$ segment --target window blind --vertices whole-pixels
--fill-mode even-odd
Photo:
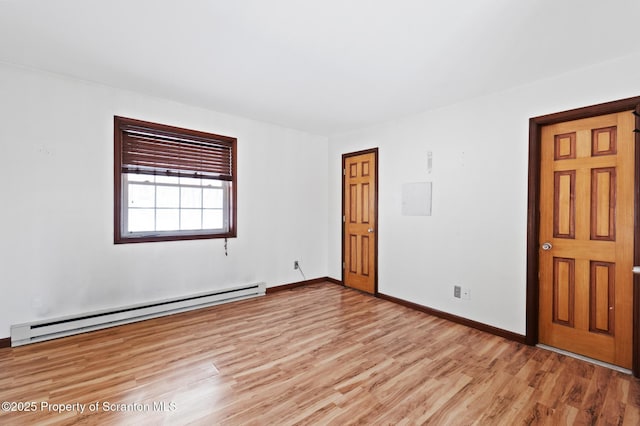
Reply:
[[[121,157],[122,162],[121,167],[122,173],[159,174],[170,176],[193,177],[223,180],[233,180],[233,142],[221,139],[216,139],[180,134],[137,126],[126,125],[120,128],[122,132]]]

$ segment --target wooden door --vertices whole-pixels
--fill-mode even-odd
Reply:
[[[376,285],[377,261],[376,257],[377,251],[377,149],[351,154],[347,154],[343,156],[343,256],[343,282],[347,286],[373,294],[377,291]]]
[[[539,266],[539,341],[544,344],[631,369],[632,359],[633,277],[632,273],[634,250],[634,118],[630,111],[544,126],[541,131]]]

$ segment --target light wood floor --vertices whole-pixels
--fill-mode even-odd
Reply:
[[[285,291],[259,298],[18,348],[0,350],[0,402],[35,402],[36,412],[0,412],[0,424],[204,424],[246,425],[251,424],[434,424],[438,425],[591,424],[640,424],[640,383],[630,376],[534,347],[529,347],[328,283]],[[43,403],[86,404],[84,415],[74,411],[60,414],[41,409]],[[154,411],[154,404],[165,404],[165,411]],[[106,411],[106,408],[125,408],[123,412]]]

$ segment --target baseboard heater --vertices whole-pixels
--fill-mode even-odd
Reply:
[[[16,325],[11,325],[11,343],[13,347],[82,333],[115,326],[173,314],[215,305],[264,295],[266,290],[266,283],[257,283],[210,292],[152,302],[105,310],[96,311],[82,314]]]

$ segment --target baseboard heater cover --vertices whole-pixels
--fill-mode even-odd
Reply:
[[[265,295],[266,283],[257,283],[187,296],[111,309],[96,311],[83,314],[21,324],[11,326],[11,343],[12,347],[54,339],[144,320],[230,302]]]

